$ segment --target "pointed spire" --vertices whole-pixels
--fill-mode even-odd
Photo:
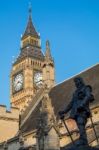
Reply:
[[[30,1],[29,3],[29,17],[33,18],[32,17],[32,6]]]
[[[56,127],[58,126],[56,118],[54,113],[54,109],[52,105],[52,101],[49,95],[49,93],[51,89],[45,86],[45,92],[43,98],[41,102],[41,109],[39,118],[38,122],[37,133],[37,144],[39,148],[45,150],[43,149],[47,149],[46,147],[48,147],[48,149],[52,150],[58,149],[57,150],[61,149],[58,147],[60,147],[59,142],[59,129]],[[54,140],[54,142],[52,142],[52,137]],[[54,133],[53,131],[54,129]]]
[[[56,125],[56,118],[54,113],[54,109],[52,105],[51,98],[49,97],[49,93],[51,89],[46,86],[44,87],[46,88],[45,91],[44,96],[41,103],[40,116],[40,120],[38,121],[40,121],[38,125],[38,127],[44,127],[42,128],[43,130],[42,131],[46,133],[47,130],[50,130],[48,129],[54,125]]]
[[[48,39],[46,42],[46,48],[45,57],[49,59],[52,59],[50,48],[50,43]]]
[[[22,37],[22,39],[23,39],[28,36],[32,36],[36,38],[40,38],[40,37],[37,32],[33,24],[32,19],[32,7],[30,2],[29,5],[29,17],[27,26],[25,31]]]

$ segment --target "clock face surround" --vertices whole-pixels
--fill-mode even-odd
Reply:
[[[42,72],[40,71],[36,71],[34,74],[34,81],[35,85],[39,88],[42,86],[43,82]]]
[[[13,81],[13,86],[14,92],[17,92],[21,90],[22,88],[23,90],[23,73],[18,73],[20,74],[15,75]]]

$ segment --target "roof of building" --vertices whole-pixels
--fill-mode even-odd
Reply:
[[[32,36],[36,38],[40,38],[40,37],[37,32],[34,26],[32,21],[32,17],[30,13],[29,17],[26,29],[22,37],[22,39],[26,38],[28,36]]]
[[[37,45],[33,45],[29,43],[28,43],[23,47],[22,46],[21,50],[20,54],[16,60],[14,64],[19,63],[19,61],[20,61],[26,57],[36,58],[37,59],[44,60],[44,56],[42,52],[41,47]],[[27,37],[29,36],[33,36],[32,37],[40,39],[40,37],[37,32],[33,24],[32,20],[31,9],[29,11],[29,17],[27,26],[25,31],[22,37],[22,40]]]
[[[75,76],[71,78],[72,79],[67,80],[62,83],[57,85],[51,89],[50,96],[52,100],[52,105],[54,106],[54,110],[57,117],[58,115],[59,110],[60,110],[64,108],[64,106],[66,107],[70,101],[74,90],[75,90],[75,88],[73,80]],[[96,65],[85,71],[79,74],[79,76],[83,77],[84,80],[86,84],[91,85],[93,90],[93,95],[94,93],[95,101],[90,105],[93,107],[98,106],[99,104],[99,64]],[[37,121],[39,117],[40,109],[40,105],[41,107],[40,102],[37,107],[35,109],[31,114],[27,120],[22,127],[22,131],[25,132],[29,132],[35,129],[36,129],[36,128],[38,121]],[[76,76],[78,76],[77,74]]]
[[[40,47],[35,47],[31,45],[30,45],[26,47],[25,46],[22,50],[21,48],[21,51],[17,59],[14,64],[16,64],[17,62],[20,63],[18,62],[25,58],[28,57],[41,60],[43,61],[44,60],[44,56]]]

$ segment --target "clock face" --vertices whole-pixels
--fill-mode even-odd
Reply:
[[[21,73],[17,75],[14,77],[13,83],[14,91],[16,92],[20,91],[23,87],[23,74]]]
[[[34,83],[35,83],[37,87],[41,87],[43,82],[42,80],[43,80],[42,76],[42,72],[35,72],[34,77]]]

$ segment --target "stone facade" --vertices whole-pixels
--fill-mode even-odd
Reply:
[[[11,138],[15,136],[17,133],[19,129],[19,110],[16,108],[12,107],[10,111],[7,111],[7,110],[6,106],[4,106],[0,105],[0,142],[6,141]]]
[[[65,128],[64,129],[64,125],[61,122],[60,120],[58,124],[60,133],[61,133],[59,137],[60,137],[60,147],[63,148],[67,145],[71,144],[71,140]],[[27,147],[32,145],[36,146],[37,142],[36,135],[36,130],[34,130],[34,131],[26,133],[23,134],[24,138],[24,145]],[[71,134],[74,140],[78,139],[79,135],[79,133],[76,126],[75,122],[72,120],[70,120],[66,119],[66,123],[68,126],[71,132]],[[97,142],[94,134],[93,129],[90,123],[90,119],[87,125],[87,135],[91,137],[89,137],[88,141],[89,139],[89,144],[92,146],[96,146],[97,144]],[[8,140],[8,150],[19,150],[17,149],[21,146],[20,145],[18,137],[17,138],[11,139],[13,140]],[[95,127],[97,132],[97,136],[99,132],[98,133],[97,127],[99,128],[98,120],[99,114],[97,111],[98,109],[99,111],[99,107],[92,109],[93,115],[93,120],[94,120],[96,124]],[[52,143],[55,139],[55,135],[57,139],[57,134],[54,128],[52,128],[49,133],[49,135],[51,138]],[[4,143],[1,143],[0,146],[0,150],[4,150],[3,145],[4,147]],[[51,144],[48,139],[49,139],[49,136],[48,138],[46,137],[45,139],[46,146],[49,144],[47,143],[46,142],[49,142]],[[91,131],[92,134],[90,135],[90,134]],[[11,127],[11,123],[10,126],[8,127]],[[3,132],[2,135],[4,135],[3,133],[5,132]],[[98,117],[97,118],[97,119],[94,118]],[[7,139],[3,140],[6,141],[6,140]],[[6,132],[7,134],[7,129]],[[56,146],[56,141],[55,144]],[[1,136],[3,137],[5,136]],[[47,150],[47,148],[45,149]],[[73,127],[75,128],[72,128]]]
[[[28,101],[29,103],[34,95],[35,95],[36,91],[35,85],[32,83],[34,83],[33,78],[35,71],[36,70],[37,70],[41,71],[42,69],[42,67],[43,63],[38,60],[35,60],[34,58],[34,60],[30,58],[24,58],[26,59],[21,61],[23,62],[19,62],[21,63],[14,65],[16,66],[13,66],[11,74],[11,105],[20,108],[20,110],[24,110],[26,108],[24,107],[28,105]],[[13,94],[13,88],[12,90],[13,84],[13,79],[14,75],[20,72],[21,70],[23,73],[24,79],[24,83],[23,87],[24,86],[23,90],[22,90],[18,92]]]

